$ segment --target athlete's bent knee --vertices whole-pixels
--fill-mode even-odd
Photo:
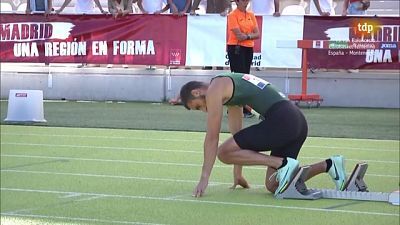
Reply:
[[[217,157],[218,155],[218,159],[222,162],[226,164],[231,164],[230,160],[229,159],[229,153],[228,151],[224,151],[220,149],[218,151]]]
[[[233,138],[231,138],[229,139],[219,146],[217,155],[219,160],[224,163],[227,164],[233,164],[232,155],[233,152],[238,150],[239,147],[238,147]]]
[[[269,192],[274,193],[278,187],[277,183],[275,182],[266,182],[265,185],[266,188]]]

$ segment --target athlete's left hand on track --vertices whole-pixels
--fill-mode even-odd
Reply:
[[[244,188],[249,188],[249,187],[248,183],[244,177],[240,176],[241,177],[236,177],[234,178],[234,182],[233,186],[229,187],[232,189],[235,189],[237,185],[239,185]]]

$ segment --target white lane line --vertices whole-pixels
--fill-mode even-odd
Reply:
[[[1,135],[28,136],[42,136],[65,137],[89,138],[112,139],[131,139],[135,140],[140,139],[156,140],[167,141],[186,141],[190,142],[194,141],[203,142],[203,137],[204,139],[205,132],[184,132],[185,134],[189,133],[194,134],[202,134],[197,136],[201,140],[195,140],[172,138],[166,138],[158,139],[141,137],[123,136],[110,136],[114,134],[111,134],[106,136],[102,135],[83,135],[61,134],[35,133],[28,133],[6,132],[2,132]],[[323,139],[332,141],[340,139],[341,140],[356,142],[392,142],[397,140],[370,139],[354,138],[346,138],[324,137],[308,137],[308,139]],[[134,133],[182,133],[182,131],[168,131],[146,130],[128,130]],[[93,128],[87,128],[89,130],[97,130],[108,131],[109,129],[99,128],[101,129]],[[39,127],[46,129],[58,128],[56,127]],[[70,127],[57,127],[59,128],[63,130],[67,129]],[[230,136],[230,133],[220,133],[223,135]],[[130,132],[126,134],[131,135]],[[127,131],[123,129],[119,130]]]
[[[35,136],[60,137],[83,138],[83,139],[87,138],[110,139],[115,139],[136,140],[161,141],[165,141],[170,142],[168,141],[185,142],[191,142],[191,143],[195,142],[204,143],[203,136],[200,140],[192,139],[188,139],[166,138],[158,138],[138,137],[134,137],[112,136],[103,136],[81,135],[72,135],[50,134],[39,134],[17,133],[5,132],[0,135],[26,136]],[[370,148],[362,147],[364,148],[357,147],[335,146],[331,146],[311,145],[305,143],[304,147],[312,148],[331,149],[349,150],[370,151],[381,151],[394,152],[398,152],[398,147],[395,149],[384,149]],[[358,140],[364,141],[370,139],[353,139]],[[388,140],[374,140],[377,141],[390,141]],[[331,139],[329,138],[323,138],[326,139]]]
[[[187,142],[191,142],[189,143],[196,142],[203,142],[203,140],[190,139],[192,140],[186,139],[166,138],[158,138],[138,137],[134,137],[114,136],[104,136],[84,135],[73,135],[53,134],[35,134],[21,133],[3,132],[5,133],[1,133],[1,135],[16,136],[30,136],[51,137],[64,137],[79,138],[88,139],[86,138],[105,139],[114,139],[131,140],[162,141],[168,141]]]
[[[194,184],[198,183],[198,180],[185,180],[179,179],[157,178],[146,177],[128,176],[121,176],[111,175],[95,174],[77,173],[55,172],[40,171],[20,170],[11,170],[5,169],[7,170],[0,170],[0,172],[4,173],[8,172],[9,173],[22,173],[37,174],[58,175],[73,176],[94,177],[104,178],[125,179],[145,180],[152,181],[161,181],[165,182],[184,183],[189,183]],[[210,181],[208,186],[228,185],[232,185],[232,183],[220,182],[214,181]],[[264,185],[260,184],[252,184],[252,187],[264,187]],[[63,198],[75,197],[75,195],[70,195],[72,196],[67,196],[60,197]]]
[[[341,140],[355,142],[392,142],[396,140],[378,139],[356,138],[349,138],[329,137],[308,137],[308,139],[323,139],[331,141]],[[111,130],[108,128],[87,128],[65,127],[34,127],[38,130],[59,130],[63,131],[70,130],[76,131],[74,130],[83,131],[98,131],[107,132]],[[115,129],[119,131],[125,131],[123,132],[131,136],[131,133],[141,133],[145,132],[148,133],[169,134],[182,133],[183,131],[176,131],[154,130],[142,130],[128,129],[130,130],[124,129]],[[191,134],[204,134],[205,136],[205,132],[191,131],[184,131],[185,135],[186,134],[190,133]],[[22,133],[8,132],[2,132],[1,134],[5,133],[8,134],[14,134],[19,135]],[[0,125],[7,128],[8,127],[13,126],[11,125]],[[38,134],[41,135],[48,135],[48,133],[44,133],[42,134]],[[108,137],[107,136],[101,136],[99,137],[106,138]],[[229,133],[221,133],[223,134],[230,135]],[[20,126],[21,128],[25,127],[29,127],[27,126]],[[31,126],[28,128],[32,128]],[[99,136],[95,136],[93,137],[97,137]],[[200,141],[203,142],[203,140]],[[20,131],[23,132],[25,131]]]
[[[104,198],[101,196],[93,196],[91,197],[80,199],[75,200],[75,202],[85,201],[89,201],[97,199]]]
[[[184,197],[188,197],[192,196],[188,193],[184,194],[183,194],[171,196],[164,197],[167,199],[175,199]]]
[[[359,162],[376,163],[393,164],[399,164],[400,162],[400,161],[395,161],[383,160],[379,160],[363,159],[359,159],[345,158],[345,161],[352,161]],[[324,160],[328,157],[323,158],[319,157],[308,157],[305,156],[301,157],[298,158],[302,159],[313,159],[320,160]]]
[[[240,206],[270,208],[280,208],[293,210],[310,211],[328,212],[356,214],[372,215],[381,216],[388,216],[399,217],[399,213],[387,213],[381,212],[363,211],[347,210],[329,209],[315,208],[292,206],[275,205],[261,204],[250,203],[234,202],[227,202],[207,200],[197,199],[171,199],[163,197],[141,196],[130,195],[108,194],[99,193],[79,192],[71,192],[51,190],[30,189],[12,188],[1,187],[1,191],[26,192],[37,193],[54,194],[58,194],[79,193],[83,195],[93,196],[97,196],[113,198],[135,199],[152,200],[164,201],[181,202],[187,202],[201,204],[214,204],[234,206]]]
[[[374,148],[370,148],[362,147],[364,148],[356,147],[338,146],[333,146],[315,145],[310,145],[306,144],[302,146],[308,148],[317,148],[322,150],[325,149],[335,149],[347,151],[348,150],[366,151],[381,152],[398,152],[398,149],[388,149]]]
[[[1,145],[6,145],[27,146],[33,146],[50,147],[71,148],[82,148],[97,149],[124,150],[143,151],[147,151],[168,152],[186,153],[203,154],[201,151],[179,150],[173,150],[154,148],[143,148],[127,147],[123,147],[103,146],[97,146],[77,145],[66,145],[46,144],[25,143],[4,142],[2,142]]]
[[[140,222],[126,221],[106,220],[91,218],[71,217],[55,216],[42,215],[32,214],[28,214],[8,213],[1,213],[1,216],[18,217],[34,218],[49,219],[54,219],[63,220],[74,221],[93,222],[97,222],[109,224],[125,224],[144,225],[165,225],[165,224]]]
[[[157,178],[144,177],[130,176],[121,176],[109,175],[95,174],[75,173],[55,172],[37,171],[15,170],[1,170],[1,172],[18,173],[42,174],[55,175],[75,176],[92,177],[106,178],[125,179],[145,180],[152,181],[175,182],[182,183],[189,183],[194,184],[198,182],[197,180],[185,180],[179,179]],[[217,182],[210,182],[209,185],[231,185],[231,183]]]
[[[71,194],[64,195],[60,197],[58,198],[73,198],[81,195],[77,193],[73,193]]]
[[[6,213],[13,214],[27,212],[31,212],[31,211],[39,209],[40,208],[27,208],[25,209],[21,209],[8,212],[4,212]]]
[[[324,139],[332,141],[342,140],[356,142],[388,142],[399,141],[397,140],[378,139],[374,139],[358,138],[349,138],[331,137],[307,137],[310,139]]]
[[[5,154],[1,154],[1,157],[9,157],[30,158],[51,159],[76,160],[77,161],[89,161],[106,162],[121,163],[142,164],[166,165],[177,166],[199,167],[203,166],[201,164],[183,163],[174,163],[166,162],[146,161],[126,160],[105,159],[86,158],[68,157],[61,157],[47,156],[27,155],[21,155]],[[229,166],[222,166],[216,165],[213,167],[227,167],[232,168]]]
[[[71,176],[94,177],[101,178],[124,179],[141,180],[154,181],[158,181],[178,183],[187,183],[194,184],[198,183],[198,180],[186,180],[178,179],[160,178],[148,177],[126,176],[97,174],[77,173],[55,172],[42,171],[20,170],[10,170],[6,169],[4,170],[0,170],[1,173],[17,173],[40,174],[54,175],[67,176]],[[222,182],[214,181],[210,181],[208,186],[214,186],[223,185],[230,186],[233,184],[231,183]],[[263,188],[266,186],[263,184],[251,184],[250,186],[253,188]],[[399,176],[390,176],[390,178],[399,178]],[[76,197],[74,196],[63,196],[64,198],[71,197]],[[350,175],[350,173],[347,174]]]
[[[145,161],[123,160],[102,159],[88,158],[65,157],[42,156],[30,155],[1,154],[1,157],[27,158],[52,159],[73,160],[78,161],[82,161],[105,162],[118,163],[141,164],[161,165],[174,166],[193,167],[197,167],[201,168],[202,164],[179,163],[163,162],[153,162]],[[366,173],[366,175],[371,176],[382,177],[399,178],[399,176],[397,175],[392,175],[374,174]],[[246,167],[246,169],[255,170],[265,170],[265,168],[263,167],[249,166],[250,167]],[[228,165],[214,165],[214,168],[232,168],[232,166]]]
[[[75,145],[67,145],[45,144],[23,143],[6,142],[2,142],[1,145],[5,145],[26,146],[39,146],[44,147],[71,148],[81,148],[94,149],[119,150],[140,151],[146,151],[167,152],[184,153],[199,154],[203,154],[203,152],[201,151],[179,150],[173,150],[154,148],[143,148],[127,147],[123,147],[101,146],[97,146]],[[346,161],[354,161],[358,162],[363,161],[374,163],[385,163],[398,164],[400,163],[399,161],[377,160],[372,160],[356,159],[346,158]],[[311,159],[324,160],[328,157],[323,158],[319,157],[299,157],[300,158]]]
[[[20,170],[0,170],[0,172],[5,173],[18,173],[39,174],[55,175],[72,176],[92,177],[103,178],[124,179],[144,180],[151,181],[161,181],[165,182],[182,183],[189,183],[194,184],[198,183],[198,180],[186,180],[178,179],[158,178],[148,177],[126,176],[121,176],[111,175],[97,174],[77,173],[55,172],[40,171]],[[220,182],[214,181],[210,181],[209,186],[227,185],[228,186],[232,185],[232,183]],[[253,184],[250,186],[255,187],[264,187],[264,185],[262,184]],[[76,195],[69,195],[60,197],[61,198],[65,198],[76,197]]]

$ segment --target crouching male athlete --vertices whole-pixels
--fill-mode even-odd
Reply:
[[[298,169],[299,163],[296,159],[307,136],[308,128],[306,120],[301,111],[270,83],[253,75],[236,73],[224,73],[213,78],[210,83],[194,81],[189,82],[182,87],[180,93],[182,104],[189,110],[200,110],[207,113],[207,131],[204,143],[204,158],[200,180],[193,192],[193,197],[201,197],[207,188],[210,175],[217,156],[223,163],[234,164],[233,174],[234,180],[232,189],[239,185],[248,189],[248,183],[242,175],[242,165],[263,165],[268,167],[265,180],[265,185],[268,191],[278,194],[284,191]],[[346,179],[343,156],[334,156],[328,159],[312,165],[307,179],[327,171],[335,183],[338,190],[342,190]],[[248,105],[266,119],[259,123],[246,128],[242,129],[242,105]],[[223,105],[228,106],[228,117],[229,129],[233,136],[218,146],[223,110]],[[259,153],[262,151],[271,151],[270,155]],[[276,179],[270,179],[276,173]]]

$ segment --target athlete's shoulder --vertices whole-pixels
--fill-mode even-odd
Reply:
[[[232,90],[235,82],[234,81],[235,79],[231,76],[234,75],[230,73],[226,73],[225,76],[218,76],[214,78],[211,82],[207,92],[207,96],[211,96],[213,98],[228,99],[230,98],[232,94]]]
[[[245,75],[242,73],[229,72],[225,72],[220,74],[219,74],[215,76],[215,78],[220,77],[237,77]]]

